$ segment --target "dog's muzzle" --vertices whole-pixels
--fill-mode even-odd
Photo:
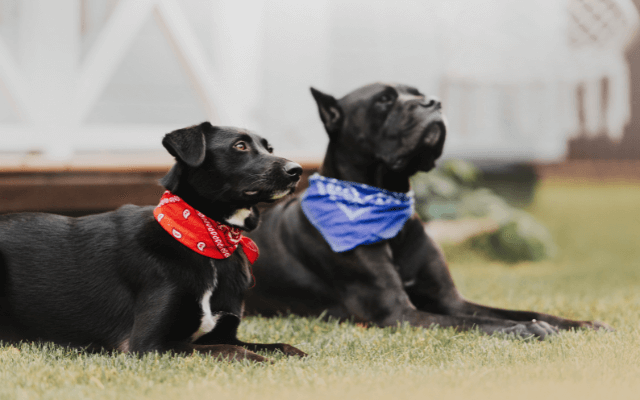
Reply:
[[[299,181],[303,171],[302,167],[298,164],[294,162],[290,161],[283,167],[283,169],[285,173],[292,182],[296,182]]]
[[[435,121],[428,124],[421,132],[418,138],[411,141],[410,139],[406,141],[414,143],[409,145],[395,154],[380,156],[379,160],[383,162],[390,170],[397,172],[401,171],[410,165],[422,165],[427,158],[431,161],[426,164],[432,165],[433,160],[439,157],[441,150],[439,144],[444,134],[445,130],[443,122],[439,121]]]
[[[421,143],[427,146],[435,146],[440,139],[443,133],[443,126],[441,122],[434,122],[429,124],[425,130],[424,137]]]

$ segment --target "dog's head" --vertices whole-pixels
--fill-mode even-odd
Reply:
[[[198,125],[174,131],[165,136],[162,143],[169,153],[176,158],[176,163],[171,170],[160,182],[163,186],[212,219],[230,224],[246,230],[254,229],[258,222],[258,211],[254,206],[260,202],[272,202],[294,191],[302,172],[300,165],[272,154],[273,150],[267,140],[256,134],[246,130],[232,127],[215,127],[207,122]]]
[[[445,122],[441,110],[441,104],[439,100],[421,93],[415,88],[403,85],[375,83],[359,88],[338,100],[313,88],[310,89],[318,105],[321,118],[332,142],[338,143],[352,154],[381,162],[392,172],[406,172],[409,176],[418,171],[428,171],[435,167],[435,160],[442,154],[446,132]]]

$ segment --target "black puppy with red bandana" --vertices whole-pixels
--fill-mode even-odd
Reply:
[[[176,164],[161,181],[172,200],[165,202],[154,212],[154,207],[124,206],[113,212],[74,218],[49,214],[29,213],[0,216],[0,340],[7,342],[26,340],[50,341],[64,345],[138,353],[171,351],[181,353],[201,352],[229,359],[266,360],[252,351],[281,351],[288,355],[305,355],[300,350],[285,344],[249,344],[235,337],[242,313],[243,292],[251,285],[250,261],[255,261],[257,250],[241,231],[255,229],[259,218],[255,203],[272,201],[295,189],[302,170],[299,165],[271,154],[272,150],[265,138],[241,129],[216,127],[204,123],[167,134],[162,143],[176,159]]]

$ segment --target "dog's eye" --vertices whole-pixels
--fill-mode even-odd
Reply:
[[[243,151],[245,151],[249,150],[248,145],[243,141],[239,141],[235,143],[233,147],[236,149]]]

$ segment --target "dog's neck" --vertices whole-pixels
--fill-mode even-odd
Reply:
[[[320,171],[321,175],[332,178],[365,184],[390,191],[397,192],[407,193],[410,189],[409,177],[406,172],[395,172],[388,169],[381,160],[377,160],[373,157],[342,150],[337,146],[330,143],[323,163]]]
[[[259,221],[259,213],[255,206],[250,204],[239,205],[235,202],[221,201],[215,201],[204,197],[198,193],[188,181],[187,174],[183,166],[178,163],[173,166],[166,176],[159,181],[165,188],[185,201],[189,205],[209,218],[219,222],[231,225],[246,231],[250,231],[256,228]]]
[[[189,205],[209,218],[222,223],[226,224],[248,231],[255,229],[257,222],[257,212],[254,207],[240,208],[229,203],[219,202],[212,202],[207,200],[203,200],[194,190],[188,187],[179,187],[173,193],[181,198]]]

